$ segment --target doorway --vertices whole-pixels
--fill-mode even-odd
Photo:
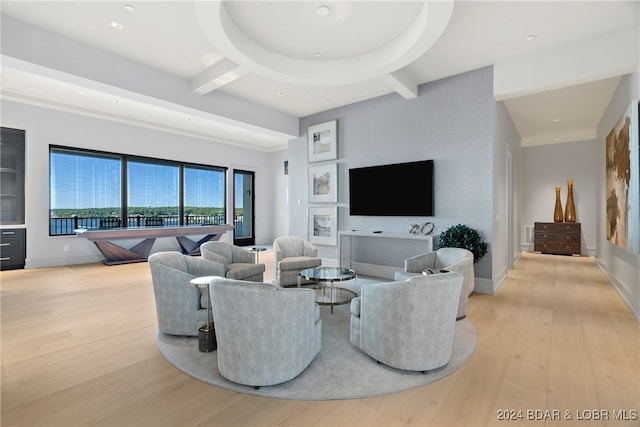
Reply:
[[[233,209],[234,239],[234,244],[240,246],[246,246],[255,245],[255,230],[254,226],[255,222],[254,208],[255,194],[254,187],[255,173],[250,171],[234,170],[233,177],[234,188]]]

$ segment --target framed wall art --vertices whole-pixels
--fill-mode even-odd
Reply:
[[[308,185],[309,203],[337,203],[337,190],[338,186],[337,163],[323,165],[311,166],[308,169]]]
[[[638,101],[634,100],[628,109],[616,123],[606,138],[606,236],[609,241],[633,253],[640,253],[640,216],[638,212],[640,208],[640,138]]]
[[[310,243],[321,245],[337,246],[337,207],[328,207],[324,208],[309,208],[309,237],[308,239]]]
[[[331,121],[308,127],[308,162],[316,162],[337,159],[337,120]]]

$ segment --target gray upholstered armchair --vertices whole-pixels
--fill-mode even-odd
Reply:
[[[379,362],[394,368],[422,372],[435,369],[447,364],[451,357],[458,301],[463,279],[459,273],[452,272],[442,274],[412,277],[405,281],[400,281],[371,284],[362,287],[361,296],[353,299],[351,305],[350,342]]]
[[[231,244],[226,242],[213,241],[204,243],[200,247],[201,255],[203,259],[217,262],[225,265],[225,273],[224,277],[232,279],[262,282],[266,264],[254,262],[256,258],[254,253],[246,249]]]
[[[274,283],[282,287],[286,286],[297,285],[299,272],[304,269],[317,267],[321,265],[321,259],[317,257],[317,249],[314,245],[300,237],[294,236],[283,236],[275,239],[273,244],[274,258],[274,268],[275,278]],[[310,283],[304,280],[300,283]]]
[[[212,281],[210,287],[217,341],[218,369],[223,376],[233,382],[256,387],[278,384],[289,380],[300,374],[312,361],[320,351],[321,341],[321,324],[319,307],[315,301],[315,293],[313,289],[282,288],[266,283],[259,283],[226,279]]]
[[[474,265],[474,258],[473,253],[466,249],[462,248],[441,248],[437,250],[406,259],[404,263],[404,271],[395,273],[394,280],[405,280],[411,277],[428,274],[432,271],[444,270],[457,272],[461,274],[464,279],[458,307],[457,318],[460,319],[465,317],[468,303],[468,297],[473,292],[475,284]]]
[[[197,336],[199,328],[206,323],[207,317],[206,309],[208,296],[206,292],[202,293],[199,288],[190,283],[191,279],[202,276],[224,276],[224,265],[172,251],[155,253],[149,256],[148,261],[152,277],[156,306],[158,326],[160,332],[173,335]]]

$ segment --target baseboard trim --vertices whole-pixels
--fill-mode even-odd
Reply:
[[[640,322],[640,313],[637,307],[632,303],[633,299],[633,292],[623,281],[618,279],[613,272],[612,272],[607,268],[606,264],[601,261],[601,258],[596,257],[596,264],[603,273],[606,279],[610,282],[614,289],[637,322]]]
[[[103,261],[103,257],[100,255],[91,255],[87,256],[80,256],[57,258],[40,258],[36,260],[25,259],[25,269],[31,269],[55,267],[60,267],[72,265],[98,263]]]

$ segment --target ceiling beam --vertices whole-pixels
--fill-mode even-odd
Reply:
[[[235,80],[248,72],[245,69],[227,58],[223,58],[208,68],[201,74],[191,79],[190,86],[193,93],[203,95],[210,92]]]
[[[406,99],[412,99],[418,97],[418,85],[408,76],[407,72],[401,69],[388,74],[383,75],[380,79],[383,83]]]

